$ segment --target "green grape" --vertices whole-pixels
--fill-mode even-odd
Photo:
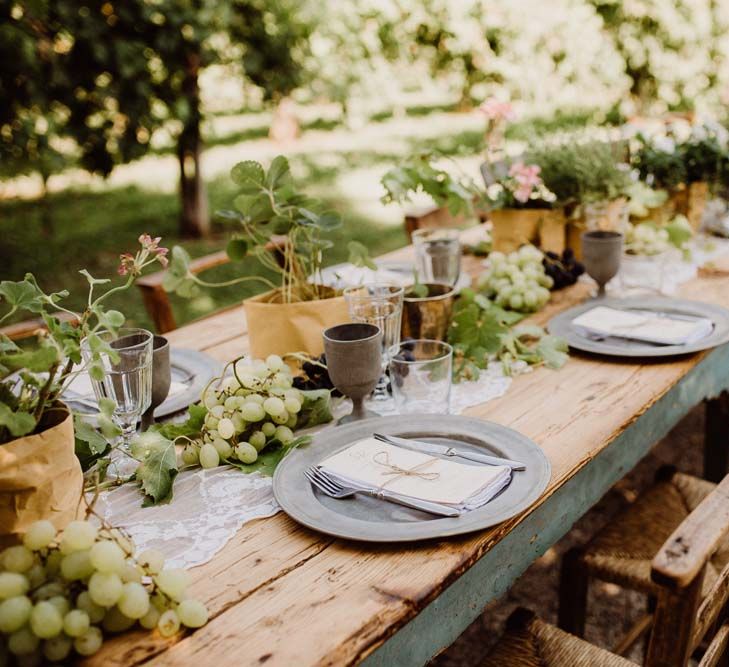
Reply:
[[[243,386],[247,389],[253,390],[260,386],[260,380],[251,373],[249,372],[244,373],[238,372],[238,376]]]
[[[25,594],[30,587],[29,579],[22,574],[13,572],[0,572],[0,599],[6,599],[12,597],[21,596]]]
[[[276,373],[272,379],[272,386],[278,388],[287,389],[292,388],[293,380],[290,374],[282,372]]]
[[[275,432],[274,437],[279,440],[285,445],[288,444],[294,440],[294,435],[290,428],[286,426],[278,426]]]
[[[65,554],[92,548],[98,532],[96,527],[85,521],[73,521],[66,526],[63,532],[60,543],[61,551]]]
[[[235,427],[231,419],[227,418],[224,418],[219,421],[217,430],[221,437],[226,440],[232,438],[235,433]]]
[[[300,411],[302,406],[300,401],[294,398],[286,398],[284,402],[285,408],[290,414],[296,414]]]
[[[62,560],[65,556],[58,550],[52,550],[48,555],[46,559],[45,567],[46,571],[49,576],[53,576],[57,574],[60,570],[60,565]]]
[[[224,417],[224,411],[225,413],[224,407],[220,405],[217,405],[209,411],[209,414],[213,417],[219,420]]]
[[[226,399],[224,405],[225,410],[231,412],[238,408],[239,404],[238,396],[231,396]]]
[[[76,599],[76,605],[78,609],[86,612],[92,624],[99,623],[103,618],[105,614],[105,609],[104,607],[93,602],[88,592],[89,591],[82,591]]]
[[[107,573],[115,573],[119,574],[124,570],[126,563],[125,554],[119,546],[114,542],[105,540],[96,543],[91,549],[89,553],[90,562],[97,571]]]
[[[263,404],[263,407],[266,413],[273,417],[281,415],[285,412],[285,406],[284,401],[277,397],[272,396],[266,399]]]
[[[219,421],[218,419],[209,414],[205,418],[204,423],[205,427],[208,431],[212,431],[216,430],[218,425]]]
[[[238,381],[233,375],[224,379],[222,383],[222,387],[223,391],[227,394],[232,394],[236,391],[241,388],[241,386]],[[222,401],[225,402],[225,399]]]
[[[176,611],[169,609],[161,614],[157,626],[161,635],[164,637],[170,637],[179,631],[180,627],[180,620]]]
[[[6,570],[13,572],[20,573],[26,572],[31,568],[35,561],[33,552],[23,545],[10,546],[2,552],[2,564]]]
[[[218,453],[220,459],[226,459],[230,457],[232,453],[233,449],[229,443],[221,438],[217,438],[211,442]]]
[[[16,631],[26,624],[30,616],[33,606],[31,600],[26,596],[21,595],[8,598],[0,602],[0,632],[5,633],[11,633]]]
[[[23,543],[29,550],[38,551],[47,547],[56,537],[56,530],[53,524],[47,520],[39,520],[30,525],[23,538]]]
[[[199,456],[198,449],[194,444],[189,444],[184,447],[182,454],[182,458],[183,462],[187,465],[197,465],[199,462]]]
[[[8,648],[11,653],[17,656],[22,656],[31,654],[37,650],[40,644],[40,639],[32,632],[30,628],[26,626],[12,633],[8,638]]]
[[[125,584],[122,594],[117,605],[122,614],[131,619],[138,619],[144,616],[148,612],[150,605],[149,596],[147,591],[141,583],[131,582]]]
[[[61,635],[47,640],[43,642],[43,654],[50,662],[58,662],[66,659],[70,653],[73,647],[73,639]]]
[[[95,626],[91,626],[82,636],[78,637],[74,640],[74,648],[76,652],[83,656],[90,656],[97,652],[101,647],[103,640],[103,636],[101,630]]]
[[[116,573],[96,572],[90,578],[88,584],[88,591],[92,601],[97,604],[104,607],[110,607],[116,604],[122,593],[123,585],[120,578]]]
[[[194,599],[188,599],[182,601],[177,608],[177,613],[182,624],[190,628],[199,628],[206,624],[208,620],[208,611],[204,604]]]
[[[94,567],[91,562],[90,557],[90,550],[83,550],[70,553],[62,558],[60,569],[61,575],[68,581],[84,579],[92,575],[94,571]]]
[[[248,422],[258,422],[264,419],[266,413],[263,405],[253,402],[248,401],[240,408],[240,415]]]
[[[266,437],[263,431],[255,431],[249,436],[248,441],[259,453],[265,446],[266,444]]]
[[[214,468],[220,464],[220,458],[218,452],[212,444],[206,442],[200,449],[199,457],[201,466],[206,469]]]
[[[285,424],[284,425],[292,429],[296,427],[298,420],[298,415],[296,414],[290,414],[289,418]]]
[[[246,402],[250,402],[262,405],[265,399],[265,397],[257,393],[253,393],[246,396],[242,404],[243,406]]]
[[[68,599],[65,595],[58,595],[50,598],[48,602],[54,606],[59,612],[63,617],[70,609],[70,603]]]
[[[153,575],[158,574],[163,569],[165,560],[164,555],[159,551],[155,549],[147,549],[139,554],[137,557],[137,562],[148,574]]]
[[[239,412],[237,412],[230,418],[233,423],[236,434],[240,434],[244,432],[248,425],[245,420]]]
[[[127,562],[120,574],[123,583],[134,582],[141,583],[145,572],[137,565],[131,562]]]
[[[104,630],[111,633],[118,633],[126,631],[134,625],[136,621],[128,617],[115,605],[106,611],[102,624]]]
[[[153,604],[150,604],[149,608],[146,614],[141,618],[139,620],[140,625],[144,628],[150,630],[154,629],[157,626],[161,613]]]
[[[37,588],[45,582],[47,577],[45,569],[41,563],[36,562],[28,571],[24,573],[30,583],[30,588]]]
[[[155,582],[162,592],[174,600],[178,601],[182,599],[185,591],[189,584],[189,576],[184,569],[177,568],[162,570],[155,578]]]
[[[70,610],[64,617],[63,622],[63,629],[66,635],[70,637],[78,637],[84,634],[89,628],[91,623],[89,615],[86,611],[79,609]]]
[[[30,615],[30,626],[34,634],[41,639],[49,639],[58,635],[63,631],[63,616],[56,607],[49,601],[40,601],[33,608]]]
[[[529,309],[536,309],[539,299],[539,295],[534,289],[530,289],[524,293],[524,305]]]
[[[261,430],[266,437],[272,437],[274,434],[276,429],[276,425],[270,422],[266,422],[261,426]]]
[[[209,410],[216,406],[218,404],[218,400],[216,395],[214,391],[209,390],[204,394],[202,401],[205,407]]]
[[[35,591],[33,596],[36,601],[43,600],[48,600],[58,595],[65,595],[65,585],[59,581],[52,581],[40,587]]]
[[[256,461],[258,456],[258,451],[254,446],[246,442],[241,442],[236,446],[235,451],[237,457],[242,463],[250,464]]]
[[[280,415],[271,416],[271,420],[278,425],[286,425],[290,417],[287,411],[284,410]]]

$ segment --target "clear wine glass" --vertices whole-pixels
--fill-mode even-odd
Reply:
[[[122,443],[125,450],[129,450],[131,440],[136,431],[137,422],[151,404],[153,344],[153,334],[147,330],[134,328],[120,328],[118,332],[104,331],[96,334],[101,340],[109,344],[118,356],[118,360],[113,360],[107,353],[101,352],[100,361],[104,375],[99,379],[90,378],[97,400],[110,399],[115,403],[113,418],[122,431]],[[86,338],[82,343],[82,353],[86,362],[91,362],[94,356],[89,342]]]
[[[460,240],[460,231],[453,229],[439,229],[422,229],[412,232],[412,239],[415,251],[416,266],[420,280],[425,283],[442,283],[455,287],[460,275],[462,251]]]
[[[389,397],[387,389],[388,383],[386,372],[391,356],[397,351],[400,340],[404,287],[396,285],[377,283],[345,288],[344,295],[347,302],[350,319],[354,322],[377,325],[382,332],[382,369],[380,378],[374,390],[372,399],[376,401],[388,401]]]

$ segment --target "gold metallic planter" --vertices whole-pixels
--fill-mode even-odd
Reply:
[[[412,286],[406,288],[403,305],[402,324],[402,338],[446,340],[455,294],[454,288],[449,285],[436,283],[429,283],[424,285],[428,290],[428,297],[416,297],[408,294]]]

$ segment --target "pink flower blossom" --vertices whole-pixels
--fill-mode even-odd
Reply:
[[[490,120],[495,122],[503,120],[508,121],[513,120],[516,116],[516,114],[511,103],[509,102],[502,102],[494,98],[490,98],[484,102],[479,106],[479,110]]]
[[[135,261],[135,257],[129,253],[124,253],[120,255],[120,264],[117,271],[120,276],[126,276],[130,271],[134,271]]]
[[[138,239],[144,250],[156,256],[156,258],[164,268],[167,266],[169,262],[166,256],[169,252],[169,248],[160,247],[159,244],[161,237],[152,238],[149,234],[142,234]]]
[[[541,168],[537,165],[526,165],[522,162],[517,162],[511,165],[509,172],[509,176],[515,180],[516,186],[513,190],[514,198],[519,202],[524,203],[528,201],[534,189],[540,187],[543,183],[540,176]]]

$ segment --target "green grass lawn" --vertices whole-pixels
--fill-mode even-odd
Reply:
[[[163,238],[166,247],[181,243],[177,234],[178,198],[176,193],[151,192],[135,186],[102,192],[70,191],[48,197],[46,204],[52,213],[55,230],[53,238],[45,238],[41,231],[41,206],[35,201],[0,201],[0,216],[3,238],[0,244],[0,279],[20,280],[26,272],[34,273],[40,284],[48,291],[67,289],[72,293],[66,302],[69,307],[79,310],[85,305],[86,281],[77,271],[85,267],[94,277],[111,277],[120,282],[116,272],[120,252],[136,250],[138,235],[146,232]],[[330,236],[335,245],[327,257],[328,264],[344,261],[347,256],[346,242],[353,239],[366,243],[374,256],[403,245],[406,239],[401,227],[386,226],[354,214],[339,202],[329,202],[344,215],[345,225]],[[238,301],[260,290],[249,283],[229,288],[205,291],[193,299],[172,298],[179,325]],[[138,291],[134,289],[120,295],[108,304],[126,313],[130,325],[151,326]],[[226,176],[209,183],[211,211],[229,207],[234,194],[234,186]],[[181,242],[193,257],[225,248],[227,231],[217,228],[211,239]],[[224,280],[240,275],[260,272],[257,262],[251,260],[221,267],[205,275],[211,280]],[[318,175],[320,179],[327,179],[326,173]]]

